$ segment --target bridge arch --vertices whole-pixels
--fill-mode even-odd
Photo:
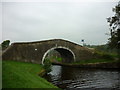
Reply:
[[[68,59],[71,60],[69,59],[73,59],[70,61],[75,61],[75,56],[74,52],[70,49],[66,47],[61,46],[58,46],[51,48],[47,50],[44,54],[42,58],[42,63],[44,66],[44,62],[46,55],[47,57],[47,54],[53,50],[54,50],[58,51],[62,58],[63,56],[64,59]],[[69,61],[67,60],[65,60],[67,61]]]
[[[86,60],[96,58],[95,54],[94,56],[94,51],[82,46],[72,42],[66,40],[58,39],[51,39],[53,40],[48,40],[32,42],[17,42],[12,44],[3,52],[2,56],[2,60],[13,60],[18,61],[29,62],[39,64],[43,64],[44,62],[44,58],[45,60],[46,55],[49,55],[48,51],[49,52],[52,50],[58,51],[55,54],[57,55],[58,52],[58,56],[62,57],[61,56],[61,55],[66,58],[64,58],[62,59],[62,63],[60,64],[64,63],[65,59],[69,59],[67,60],[71,62],[70,63],[77,61],[84,60]],[[65,57],[66,55],[67,57]]]

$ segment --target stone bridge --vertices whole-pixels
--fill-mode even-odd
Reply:
[[[18,43],[14,43],[9,46],[3,53],[2,56],[2,60],[13,60],[17,61],[30,62],[39,64],[43,64],[46,56],[51,50],[55,50],[59,52],[59,53],[63,59],[62,63],[63,62],[74,62],[82,60],[86,60],[90,59],[94,57],[94,52],[87,48],[79,45],[72,42],[60,39],[53,39],[51,40],[40,41],[34,42],[30,42]]]

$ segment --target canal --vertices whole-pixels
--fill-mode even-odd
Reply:
[[[119,75],[120,77],[120,71],[113,69],[114,70],[110,69],[99,69],[79,68],[69,67],[65,66],[53,65],[52,67],[52,71],[45,76],[44,78],[48,79],[47,80],[60,88],[64,89],[73,88],[106,88],[113,89],[111,88],[120,89],[120,80]]]

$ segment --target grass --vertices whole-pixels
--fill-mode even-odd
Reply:
[[[62,58],[61,57],[57,57],[56,59],[57,61],[62,62]]]
[[[2,87],[5,88],[57,88],[57,87],[50,83],[46,80],[38,75],[41,70],[43,70],[42,65],[29,63],[22,62],[10,61],[3,61],[2,64]]]
[[[60,57],[53,56],[49,58],[46,58],[52,60],[50,61],[55,60],[59,62],[62,62],[62,58]]]
[[[77,62],[71,63],[74,64],[83,64],[96,63],[106,63],[117,62],[117,60],[107,59],[91,59],[89,60],[82,60]]]

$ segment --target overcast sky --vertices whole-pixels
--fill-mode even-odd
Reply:
[[[45,1],[39,2],[2,2],[2,39],[0,42],[4,40],[8,39],[12,42],[23,42],[38,41],[52,39],[63,39],[71,41],[76,43],[81,44],[81,39],[84,39],[86,44],[94,45],[103,44],[107,43],[108,36],[104,34],[109,32],[109,27],[107,23],[106,18],[111,16],[115,13],[112,12],[112,8],[118,3],[116,2],[97,2],[93,1],[89,2],[80,2],[75,0],[71,2],[67,1],[56,1],[50,0],[50,1],[43,2]]]

